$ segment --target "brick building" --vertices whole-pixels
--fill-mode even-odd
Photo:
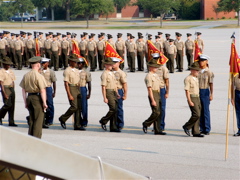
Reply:
[[[222,19],[224,17],[227,19],[231,18],[235,18],[236,14],[236,12],[232,12],[228,13],[222,12],[217,13],[213,10],[217,7],[217,2],[220,0],[201,0],[201,17],[200,15],[201,19],[207,20],[205,19]]]
[[[224,17],[227,19],[231,18],[235,18],[236,14],[236,12],[232,12],[228,13],[222,12],[217,13],[213,10],[218,7],[216,3],[220,0],[197,0],[195,1],[201,2],[200,5],[201,6],[200,9],[201,9],[200,13],[200,18],[205,20],[210,19],[221,19]],[[137,6],[134,6],[128,5],[122,9],[115,8],[115,12],[112,14],[108,15],[108,18],[139,18],[150,17],[151,15],[149,12],[149,11],[141,9]],[[104,18],[104,16],[94,15],[94,18]],[[137,1],[138,0],[131,0],[130,4],[131,4]]]
[[[150,17],[151,15],[148,11],[141,9],[137,6],[135,6],[127,5],[127,6],[121,9],[120,9],[117,7],[115,8],[115,12],[109,15],[108,14],[108,18],[137,18]],[[131,0],[129,4],[132,4],[137,1],[135,0]],[[98,18],[98,15],[95,15],[94,18]],[[100,16],[100,18],[106,17],[104,16]]]

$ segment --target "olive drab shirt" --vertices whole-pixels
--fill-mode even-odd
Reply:
[[[104,40],[100,40],[102,41],[99,41],[96,43],[97,49],[101,51],[102,50],[105,48],[105,44]]]
[[[10,41],[9,39],[9,46],[10,48],[14,48],[15,39],[11,39]]]
[[[9,86],[13,85],[13,81],[17,80],[16,79],[16,78],[12,70],[9,69],[7,70],[3,68],[1,69],[0,70],[0,81],[3,82],[4,87],[5,86]]]
[[[41,73],[44,77],[47,84],[47,87],[51,87],[52,83],[57,81],[57,79],[54,71],[48,68],[45,70],[43,69]]]
[[[203,49],[204,45],[204,43],[202,39],[196,39],[198,44],[198,47],[201,49]]]
[[[5,49],[6,47],[7,45],[8,47],[8,42],[4,39],[0,39],[0,49]]]
[[[26,47],[29,49],[33,49],[34,48],[34,44],[35,44],[33,40],[31,39],[27,39],[26,43]]]
[[[169,45],[167,48],[167,52],[168,54],[172,54],[176,55],[177,51],[177,49],[175,45]]]
[[[24,47],[23,42],[20,40],[16,40],[14,44],[15,51],[16,50],[22,50],[22,47]]]
[[[65,39],[69,42],[70,52],[72,49],[72,42],[71,38],[69,38]]]
[[[191,75],[187,76],[184,80],[184,89],[188,91],[189,91],[190,94],[199,95],[199,82],[197,77],[192,77],[194,76]]]
[[[26,47],[26,43],[27,39],[22,37],[21,38],[22,43],[23,41],[23,46]]]
[[[54,51],[58,51],[61,47],[61,46],[60,42],[56,40],[57,41],[52,41],[51,46],[51,50]]]
[[[79,42],[79,46],[80,50],[84,50],[82,51],[86,50],[87,45],[87,41],[85,40],[83,40]]]
[[[135,42],[130,42],[128,46],[128,52],[135,52],[137,48]]]
[[[136,42],[137,52],[141,52],[145,51],[145,43],[143,41],[141,42],[138,41]]]
[[[84,69],[81,70],[79,70],[80,75],[80,79],[79,86],[81,87],[85,87],[87,83],[92,81],[91,75],[92,74]]]
[[[166,52],[167,50],[169,45],[169,41],[167,40],[166,39],[163,43],[163,47],[165,50]]]
[[[153,89],[151,90],[155,90],[159,91],[160,89],[160,80],[159,76],[155,73],[150,72],[146,75],[145,79],[145,83],[147,88],[150,87]]]
[[[67,40],[63,40],[61,43],[61,45],[62,49],[66,49],[70,48],[70,45],[68,41]]]
[[[128,51],[130,40],[126,40],[125,43],[126,48]]]
[[[195,48],[195,44],[193,40],[186,40],[185,43],[186,50],[193,50]]]
[[[32,70],[25,74],[21,82],[20,83],[20,87],[22,87],[26,92],[31,93],[40,93],[41,89],[45,89],[47,86],[47,84],[44,77],[36,70],[32,69]]]
[[[181,40],[177,40],[177,38],[174,42],[175,47],[176,45],[177,50],[184,50],[185,45],[183,41]]]
[[[116,88],[116,80],[115,76],[113,72],[104,70],[101,76],[101,86],[105,86],[107,88],[105,89],[110,89],[115,90]]]
[[[116,79],[116,83],[117,89],[122,89],[123,88],[123,84],[127,83],[127,76],[125,72],[120,69],[116,70],[118,71],[114,71],[114,74]]]
[[[233,80],[233,85],[234,85],[236,90],[240,91],[240,81],[239,74],[235,76]]]
[[[116,50],[124,50],[125,46],[124,42],[122,40],[118,41],[118,39],[115,43]]]
[[[44,42],[44,48],[47,49],[51,49],[51,45],[52,41],[51,39],[46,39]]]
[[[96,47],[96,45],[94,41],[88,41],[87,46],[88,51],[94,51]]]
[[[38,37],[38,41],[40,41],[42,46],[40,47],[43,48],[45,39]]]
[[[209,69],[210,68],[204,68],[206,69],[201,69],[199,72],[198,76],[199,84],[199,88],[202,89],[208,89],[209,87],[209,83],[213,83],[214,75]]]
[[[164,66],[160,66],[157,71],[156,74],[159,76],[160,80],[160,88],[165,88],[166,85],[165,82],[166,79],[169,79],[169,70]]]
[[[163,49],[163,47],[162,47],[160,42],[154,42],[155,47],[159,50]]]
[[[80,77],[79,70],[75,68],[73,68],[69,67],[65,69],[63,73],[64,79],[64,81],[68,82],[70,84],[78,86],[79,85]]]
[[[160,38],[159,41],[161,44],[162,49],[164,46],[164,41],[166,41],[162,38]]]

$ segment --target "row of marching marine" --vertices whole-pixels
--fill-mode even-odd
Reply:
[[[112,34],[106,34],[102,32],[97,35],[93,33],[81,32],[80,37],[75,33],[66,32],[66,34],[49,32],[44,34],[43,32],[27,32],[21,31],[17,33],[4,30],[0,35],[0,59],[7,56],[11,59],[12,63],[11,67],[16,68],[16,70],[20,70],[24,67],[30,68],[29,63],[29,59],[34,56],[40,56],[50,59],[49,65],[54,71],[63,70],[68,67],[68,56],[72,54],[78,54],[86,59],[89,64],[90,71],[103,70],[103,66],[102,62],[106,56],[108,57],[112,56],[112,49],[117,52],[120,58],[124,59],[126,54],[126,60],[128,67],[125,69],[130,71],[128,72],[144,71],[145,58],[148,62],[151,58],[151,54],[155,52],[155,50],[160,51],[170,60],[166,64],[171,74],[174,73],[174,59],[176,62],[176,68],[178,72],[183,72],[184,56],[186,55],[188,66],[192,65],[194,52],[196,44],[203,53],[204,43],[201,37],[201,32],[196,32],[196,43],[191,39],[192,35],[191,33],[187,33],[187,39],[184,43],[181,33],[175,32],[175,39],[168,33],[165,34],[165,40],[162,32],[157,32],[158,35],[146,34],[146,40],[142,33],[138,31],[136,40],[132,33],[127,33],[127,37],[125,41],[122,33],[117,33],[117,39],[114,43]],[[120,68],[123,69],[125,63],[121,63]]]
[[[29,111],[28,123],[29,125],[29,134],[41,138],[42,134],[42,127],[47,127],[53,123],[54,111],[53,101],[56,91],[56,77],[54,71],[48,68],[49,58],[33,57],[29,60],[33,69],[24,75],[20,85],[22,89],[25,106]],[[185,133],[190,136],[190,132],[191,128],[193,137],[203,137],[203,134],[209,135],[211,129],[210,122],[210,117],[209,106],[210,102],[213,98],[213,80],[214,76],[208,67],[208,63],[209,57],[202,54],[199,57],[199,62],[195,62],[189,67],[191,71],[190,75],[184,80],[186,96],[192,115],[188,122],[183,127]],[[86,130],[88,119],[87,101],[91,95],[91,73],[85,70],[86,60],[75,55],[69,56],[69,67],[64,70],[64,83],[70,106],[66,112],[59,117],[60,125],[66,130],[66,121],[74,114],[74,130]],[[105,58],[103,62],[105,69],[101,76],[101,83],[103,98],[104,102],[108,104],[109,110],[105,116],[99,121],[103,130],[107,130],[106,124],[110,121],[110,132],[120,132],[124,126],[123,102],[127,97],[127,84],[126,73],[119,68],[121,59],[115,57]],[[162,58],[159,53],[154,53],[151,60],[147,63],[149,68],[149,73],[146,75],[145,82],[148,92],[148,97],[152,112],[149,118],[142,123],[144,133],[147,133],[148,127],[154,124],[154,135],[166,135],[164,118],[165,114],[166,100],[169,94],[169,80],[168,69],[163,64],[161,60]],[[15,99],[14,84],[15,76],[13,71],[9,69],[12,61],[7,57],[0,61],[4,64],[0,72],[1,74],[0,79],[2,92],[4,99],[4,104],[0,111],[1,124],[4,117],[8,111],[9,114],[9,126],[17,126],[14,121],[14,107]]]

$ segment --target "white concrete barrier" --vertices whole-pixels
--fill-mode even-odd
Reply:
[[[16,168],[17,167],[23,169],[27,172],[33,172],[37,175],[48,177],[55,177],[61,179],[128,179],[147,179],[146,177],[136,174],[115,166],[106,163],[102,163],[97,159],[91,158],[64,148],[56,146],[44,141],[18,132],[2,126],[0,126],[0,165],[11,165]]]

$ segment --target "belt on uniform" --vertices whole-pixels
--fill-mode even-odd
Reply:
[[[190,94],[190,97],[199,97],[199,95],[197,94]]]
[[[71,87],[79,86],[77,84],[67,84]]]
[[[151,90],[154,92],[159,92],[159,90]]]
[[[4,88],[13,88],[13,86],[11,85],[4,85]]]
[[[28,96],[36,95],[40,95],[40,93],[28,93]]]
[[[105,89],[108,91],[116,91],[113,89]]]

